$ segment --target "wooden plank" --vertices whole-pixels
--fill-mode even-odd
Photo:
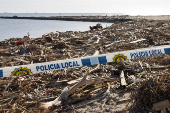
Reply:
[[[124,74],[124,71],[121,71],[120,77],[121,81],[121,86],[126,86],[127,85]]]
[[[168,100],[164,100],[166,101],[163,101],[153,104],[153,106],[155,110],[156,111],[163,110],[161,109],[170,107],[170,104]]]

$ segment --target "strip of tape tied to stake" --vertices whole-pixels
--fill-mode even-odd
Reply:
[[[150,56],[157,55],[161,54],[170,53],[170,45],[165,45],[163,46],[159,46],[147,48],[138,49],[125,51],[111,53],[98,55],[94,56],[90,56],[77,58],[71,59],[61,60],[48,62],[31,64],[27,65],[21,65],[17,66],[0,68],[0,77],[6,77],[13,76],[24,75],[41,72],[53,70],[57,70],[61,69],[78,67],[104,63],[113,62],[124,60]]]

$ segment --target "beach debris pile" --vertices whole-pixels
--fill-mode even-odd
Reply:
[[[98,112],[113,112],[140,111],[151,112],[155,111],[153,104],[162,101],[169,100],[170,78],[170,54],[163,54],[159,55],[129,60],[96,65],[51,71],[43,72],[35,74],[0,78],[0,111],[3,112]],[[136,49],[164,45],[169,45],[170,39],[170,25],[169,21],[144,20],[136,20],[125,22],[116,22],[110,27],[82,32],[75,32],[71,31],[51,33],[44,34],[39,38],[26,40],[23,45],[17,45],[17,41],[22,39],[20,38],[13,38],[0,42],[0,67],[3,68],[3,67],[20,65],[52,61],[64,59],[75,58],[100,54],[105,54],[120,51]],[[168,107],[164,109],[168,112],[169,108]]]
[[[97,29],[96,30],[104,28],[100,25],[102,24],[97,24],[96,26],[91,26],[89,27],[90,29],[91,30]]]

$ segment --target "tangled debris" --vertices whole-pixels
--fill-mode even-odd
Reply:
[[[170,99],[170,75],[168,74],[164,74],[162,75],[152,75],[149,77],[145,79],[143,79],[143,81],[136,84],[138,88],[134,91],[133,90],[132,95],[134,99],[134,100],[132,108],[133,112],[148,111],[154,111],[153,106],[153,104],[158,102]]]
[[[22,76],[16,76],[5,78],[0,78],[0,112],[76,112],[124,112],[129,111],[133,112],[142,111],[154,111],[152,108],[154,103],[169,99],[170,93],[169,91],[170,87],[170,76],[169,72],[170,62],[170,54],[162,54],[160,55],[124,61],[102,64],[68,69],[51,71]],[[166,20],[148,20],[142,19],[140,20],[136,20],[125,22],[115,22],[112,26],[105,28],[83,32],[75,32],[71,31],[51,33],[45,34],[40,38],[26,40],[23,45],[17,45],[17,41],[21,41],[21,38],[13,38],[0,42],[0,67],[13,66],[25,64],[37,63],[72,58],[82,57],[88,55],[110,53],[118,51],[128,50],[148,47],[162,45],[168,45],[170,40],[170,22]]]

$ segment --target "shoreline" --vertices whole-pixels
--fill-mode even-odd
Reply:
[[[156,16],[152,15],[148,16],[144,16],[140,15],[136,16],[123,15],[109,16],[105,15],[107,16],[52,16],[46,17],[42,16],[38,17],[23,17],[15,15],[16,16],[0,16],[0,18],[7,19],[27,19],[42,20],[56,20],[71,21],[77,21],[92,22],[106,22],[110,23],[119,22],[123,22],[137,20],[141,20],[145,19],[150,20],[170,20],[170,15],[158,15]]]
[[[77,21],[92,22],[109,22],[107,23],[121,22],[132,21],[132,19],[125,18],[113,16],[56,16],[52,17],[54,16],[50,17],[20,17],[16,16],[10,17],[1,16],[0,18],[7,19],[27,19],[42,20],[56,20],[71,21]]]

